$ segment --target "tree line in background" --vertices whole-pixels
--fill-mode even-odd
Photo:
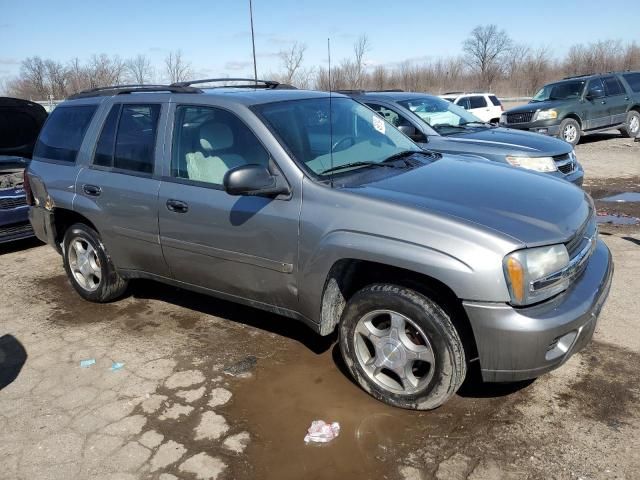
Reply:
[[[355,89],[381,90],[392,89],[438,93],[449,91],[490,90],[502,96],[532,96],[543,84],[566,76],[620,70],[640,70],[640,47],[635,41],[626,43],[616,40],[607,40],[571,46],[564,57],[558,59],[549,47],[532,47],[514,42],[505,31],[494,25],[477,26],[462,44],[462,55],[421,62],[407,60],[391,65],[372,65],[366,61],[372,47],[367,35],[360,36],[354,44],[352,56],[340,60],[329,69],[323,66],[310,66],[305,63],[306,45],[296,42],[289,48],[279,52],[280,70],[265,76],[301,88],[313,88],[322,90]],[[117,56],[94,55],[85,63],[76,58],[65,64],[55,60],[32,57],[23,60],[19,77],[6,82],[5,89],[9,95],[36,100],[43,100],[52,97],[59,99],[89,88],[127,83],[150,84],[159,78],[170,83],[189,79],[195,70],[190,62],[186,61],[181,50],[167,53],[162,68],[155,69],[146,54],[125,60]]]

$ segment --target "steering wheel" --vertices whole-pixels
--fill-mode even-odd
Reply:
[[[341,139],[334,143],[331,149],[332,152],[340,151],[352,146],[356,144],[356,140],[354,137],[350,136],[349,137],[345,137]],[[345,143],[350,142],[349,144],[339,149],[339,147],[343,144],[347,144]]]

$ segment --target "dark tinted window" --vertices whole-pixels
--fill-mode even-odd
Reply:
[[[229,169],[248,164],[258,164],[268,166],[269,154],[248,127],[234,115],[224,110],[212,107],[188,106],[178,106],[176,110],[176,118],[174,132],[172,154],[172,176],[219,185],[221,185],[225,174]]]
[[[426,140],[421,132],[415,128],[413,124],[403,116],[393,110],[378,104],[366,103],[369,107],[383,117],[388,122],[397,127],[403,126],[414,127],[415,133],[408,136],[417,142],[425,142]]]
[[[493,95],[492,94],[489,98],[494,106],[501,106],[501,103],[497,97]]]
[[[594,98],[600,98],[604,96],[604,86],[602,81],[599,77],[594,79],[590,80],[588,85],[587,94]]]
[[[121,107],[121,105],[114,105],[108,115],[101,132],[96,148],[94,159],[94,164],[104,166],[113,166],[113,158],[115,142],[115,134]]]
[[[612,77],[607,77],[603,78],[603,82],[605,87],[606,94],[609,96],[619,95],[625,93],[623,88],[619,81],[616,77],[610,76]]]
[[[470,106],[471,109],[487,107],[487,103],[485,98],[482,96],[471,96],[470,98],[469,96]]]
[[[136,172],[149,173],[153,171],[155,143],[158,117],[160,112],[160,104],[140,105],[129,105],[122,105],[117,131],[113,161],[113,168]]]
[[[469,99],[468,97],[464,97],[464,98],[459,99],[456,104],[461,107],[467,110],[471,108],[470,105]]]
[[[640,92],[640,73],[630,73],[628,74],[623,74],[623,77],[629,85],[634,92]]]
[[[34,156],[73,163],[75,160],[85,134],[97,107],[93,105],[86,106],[58,107],[51,113],[40,134],[34,152]]]

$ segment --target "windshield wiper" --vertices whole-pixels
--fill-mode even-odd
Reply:
[[[460,126],[475,125],[479,125],[484,126],[489,125],[485,122],[479,121],[472,121],[468,122],[464,122],[460,124]]]
[[[406,150],[392,155],[380,162],[364,161],[353,162],[331,167],[321,172],[322,175],[332,172],[344,169],[362,167],[378,167],[401,168],[405,168],[411,165],[406,163],[403,165],[393,164],[392,162],[401,158],[418,153],[423,153],[422,151]]]
[[[331,167],[327,169],[322,171],[321,174],[323,175],[327,173],[336,171],[344,169],[362,167],[382,167],[397,168],[397,166],[392,164],[388,164],[381,162],[361,161],[357,161],[359,162],[355,162],[347,163],[342,165]]]

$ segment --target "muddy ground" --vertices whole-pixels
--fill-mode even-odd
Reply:
[[[611,295],[601,315],[593,343],[559,369],[535,381],[511,385],[485,385],[472,380],[446,405],[432,412],[403,411],[380,404],[355,386],[346,373],[333,337],[321,338],[289,319],[150,282],[133,282],[129,296],[109,305],[95,305],[82,301],[67,282],[58,254],[32,240],[0,248],[0,479],[171,479],[175,478],[264,479],[636,479],[640,471],[640,391],[639,387],[640,331],[638,324],[640,273],[640,226],[605,225],[600,229],[617,263]],[[586,189],[598,198],[623,191],[639,191],[640,148],[622,147],[628,141],[614,135],[578,146],[577,153],[587,172]],[[314,418],[341,422],[341,435],[329,445],[304,445],[303,436]],[[612,213],[640,216],[638,206],[597,202],[599,209],[609,208]],[[606,178],[604,162],[615,165],[611,178]],[[81,369],[80,361],[94,358],[97,363]],[[125,365],[112,371],[113,361]]]

